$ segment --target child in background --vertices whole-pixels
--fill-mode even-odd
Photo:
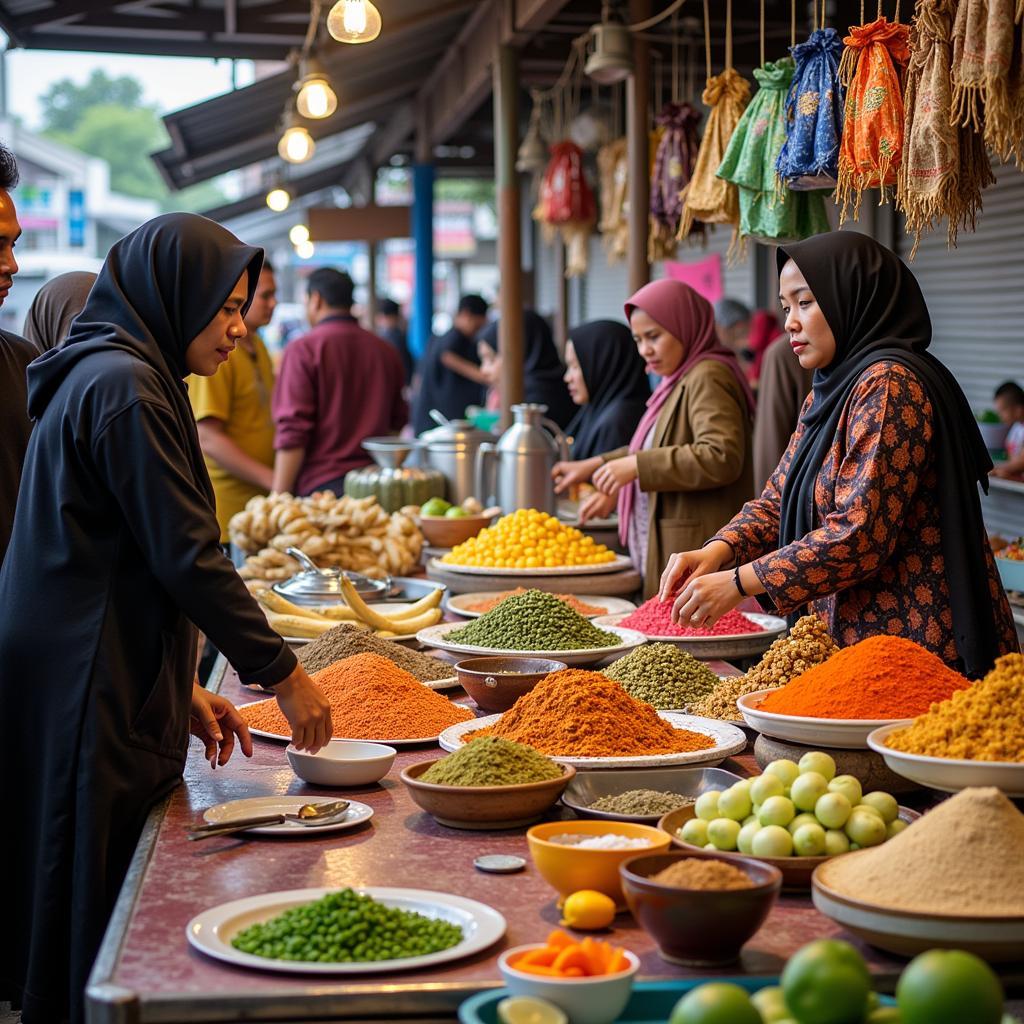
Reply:
[[[998,466],[992,471],[992,475],[1003,478],[1018,478],[1024,475],[1024,389],[1015,382],[1006,382],[995,391],[994,400],[995,409],[1001,421],[1012,425],[1004,443],[1008,461]]]

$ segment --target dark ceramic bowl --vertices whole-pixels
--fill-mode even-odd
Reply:
[[[656,941],[662,958],[669,962],[690,966],[712,966],[730,963],[737,959],[744,944],[751,939],[765,921],[780,891],[783,877],[778,869],[752,858],[724,857],[702,851],[691,853],[673,852],[643,855],[629,859],[619,866],[625,899],[635,919]],[[651,877],[675,862],[690,858],[719,860],[745,871],[755,884],[752,888],[733,890],[699,890],[678,888],[653,881]]]
[[[503,712],[511,708],[520,697],[529,692],[546,675],[566,668],[566,663],[540,658],[489,656],[471,658],[458,662],[455,667],[459,683],[482,710]]]

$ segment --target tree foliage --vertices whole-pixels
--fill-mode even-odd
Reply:
[[[76,130],[80,121],[89,109],[100,106],[116,106],[133,110],[144,108],[142,84],[130,76],[112,78],[101,69],[95,69],[85,84],[80,85],[69,79],[63,79],[52,84],[50,88],[41,98],[44,133],[72,134]],[[145,108],[151,110],[155,117],[157,112],[152,108]]]

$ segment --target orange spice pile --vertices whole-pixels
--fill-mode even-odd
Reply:
[[[674,728],[659,716],[652,706],[634,699],[617,683],[598,672],[575,669],[565,669],[548,675],[526,694],[492,726],[464,735],[465,740],[484,735],[493,735],[528,745],[549,756],[578,757],[634,757],[698,751],[715,745],[712,738],[700,733]]]
[[[321,688],[331,705],[334,737],[351,739],[396,740],[436,737],[444,729],[473,717],[472,711],[451,701],[426,687],[412,675],[380,655],[364,653],[341,660],[312,675],[312,680]],[[240,712],[249,726],[287,738],[291,736],[292,731],[276,700],[272,698],[240,708]]]

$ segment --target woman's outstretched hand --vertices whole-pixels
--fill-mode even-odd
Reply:
[[[735,584],[733,571],[725,571],[696,576],[691,575],[674,601],[672,611],[672,621],[684,627],[711,627],[724,615],[736,607],[743,599]]]
[[[732,549],[722,541],[713,541],[700,549],[672,554],[661,577],[659,592],[659,600],[665,602],[675,598],[679,589],[690,579],[716,572],[733,559]]]
[[[293,729],[292,742],[296,748],[315,753],[327,744],[333,733],[330,704],[319,687],[314,684],[300,664],[286,679],[274,686],[274,692],[282,712]]]
[[[589,481],[594,472],[601,467],[602,463],[600,457],[593,457],[589,459],[577,461],[561,461],[556,463],[552,469],[552,478],[555,482],[555,494],[563,494],[572,487]]]
[[[196,681],[193,686],[190,716],[190,733],[202,740],[205,746],[205,756],[212,768],[226,765],[233,751],[236,735],[242,752],[247,758],[253,755],[252,740],[247,726],[234,705],[224,697],[206,690]]]
[[[637,455],[628,455],[605,463],[593,474],[593,485],[601,492],[610,496],[615,496],[622,487],[632,483],[638,476]]]

